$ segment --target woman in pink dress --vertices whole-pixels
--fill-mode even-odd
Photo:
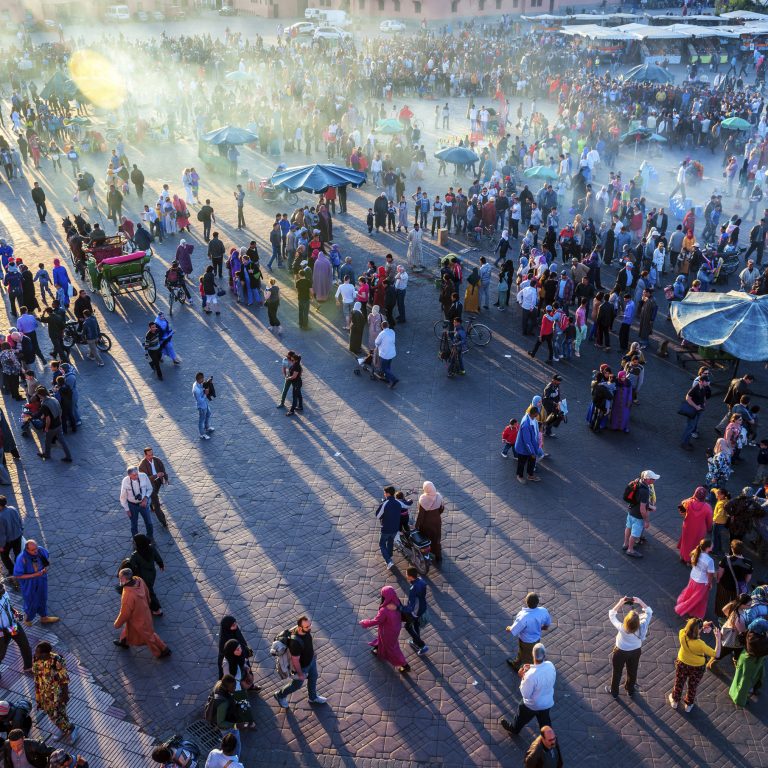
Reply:
[[[185,229],[189,232],[190,223],[188,210],[185,201],[175,194],[173,196],[173,206],[176,211],[176,222],[179,232]]]
[[[702,539],[711,533],[713,525],[713,511],[711,506],[705,501],[707,497],[707,490],[700,485],[694,492],[692,497],[682,502],[680,506],[683,511],[684,517],[681,534],[678,544],[681,562],[687,565],[691,563],[690,558],[692,550],[697,546]]]
[[[407,673],[410,669],[399,645],[399,637],[402,625],[402,616],[400,610],[401,604],[394,587],[386,586],[381,589],[381,604],[375,619],[366,619],[359,622],[361,626],[367,628],[377,626],[377,639],[369,643],[372,647],[372,653],[380,659],[387,661],[397,668],[400,673]]]
[[[690,554],[692,566],[689,582],[678,597],[674,611],[681,617],[692,616],[701,619],[705,618],[709,597],[709,593],[715,582],[715,565],[710,553],[712,552],[712,541],[708,538],[703,538]]]

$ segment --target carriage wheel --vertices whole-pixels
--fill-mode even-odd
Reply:
[[[102,278],[101,293],[107,310],[111,312],[115,310],[115,300],[108,280]]]
[[[145,269],[143,275],[142,287],[145,294],[146,298],[149,303],[154,303],[156,299],[157,295],[156,287],[154,279],[151,273],[148,269]]]

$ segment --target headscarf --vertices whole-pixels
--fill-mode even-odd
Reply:
[[[537,408],[540,412],[541,410],[542,401],[542,397],[538,395],[537,395],[532,398],[530,407],[532,407]]]
[[[400,600],[394,588],[390,586],[386,586],[381,589],[381,605],[384,606],[389,604],[393,604],[400,605]]]
[[[467,279],[468,284],[474,286],[480,281],[479,271],[477,267],[474,267],[471,272]]]
[[[713,452],[716,455],[722,454],[726,454],[730,458],[732,451],[731,446],[727,440],[721,437],[716,441]]]
[[[430,511],[438,509],[443,506],[443,500],[441,494],[436,489],[434,485],[431,481],[425,481],[423,484],[423,492],[420,496],[418,502],[420,507],[426,511]]]
[[[386,279],[386,271],[385,267],[381,266],[378,269],[377,276],[380,282]]]
[[[503,229],[502,234],[501,236],[503,240],[509,240],[509,234],[507,229]]]
[[[358,312],[362,312],[362,306],[361,302],[357,301],[353,304],[353,312],[357,311]]]
[[[371,314],[374,315],[379,315],[380,313],[380,309],[379,305],[375,305],[372,307]]]
[[[252,655],[252,651],[246,642],[239,625],[236,629],[232,629],[232,625],[237,622],[236,618],[231,615],[225,615],[220,622],[218,663],[219,677],[223,677],[223,670],[222,663],[224,656],[224,651],[227,641],[233,639],[238,641],[243,648],[243,657]]]
[[[700,502],[704,502],[706,500],[708,493],[706,489],[702,486],[700,486],[695,489],[693,496],[694,499]]]
[[[234,638],[227,641],[224,645],[223,652],[223,656],[227,661],[229,666],[230,674],[236,674],[236,671],[239,667],[242,676],[245,660],[245,646]],[[242,647],[242,653],[239,657],[234,653],[238,647]]]

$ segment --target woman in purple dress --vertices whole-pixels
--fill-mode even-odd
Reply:
[[[613,430],[621,430],[628,434],[629,430],[630,414],[632,403],[632,385],[625,371],[620,371],[617,377],[616,388],[613,399],[610,420],[610,428]]]

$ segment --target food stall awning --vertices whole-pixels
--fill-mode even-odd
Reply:
[[[668,27],[655,27],[644,24],[636,23],[629,23],[616,28],[616,31],[621,31],[631,35],[637,40],[656,39],[672,39],[679,38],[680,35]]]
[[[595,24],[589,24],[587,25],[578,25],[566,27],[558,31],[562,34],[572,36],[579,36],[595,40],[611,40],[630,41],[639,39],[630,33],[622,31],[617,27],[613,28],[602,27]]]
[[[664,28],[676,32],[679,36],[687,38],[704,38],[708,37],[717,38],[723,38],[738,37],[741,32],[733,32],[730,28],[724,27],[703,27],[699,25],[681,23],[679,24],[674,24]]]
[[[685,23],[698,21],[719,24],[723,24],[728,21],[722,16],[717,16],[709,14],[690,14],[684,17],[679,14],[662,14],[655,16],[649,16],[649,21],[654,22],[659,21],[677,23]]]
[[[768,15],[752,11],[741,10],[743,11],[733,11],[721,14],[720,15],[720,19],[734,20],[757,21],[768,21]]]

